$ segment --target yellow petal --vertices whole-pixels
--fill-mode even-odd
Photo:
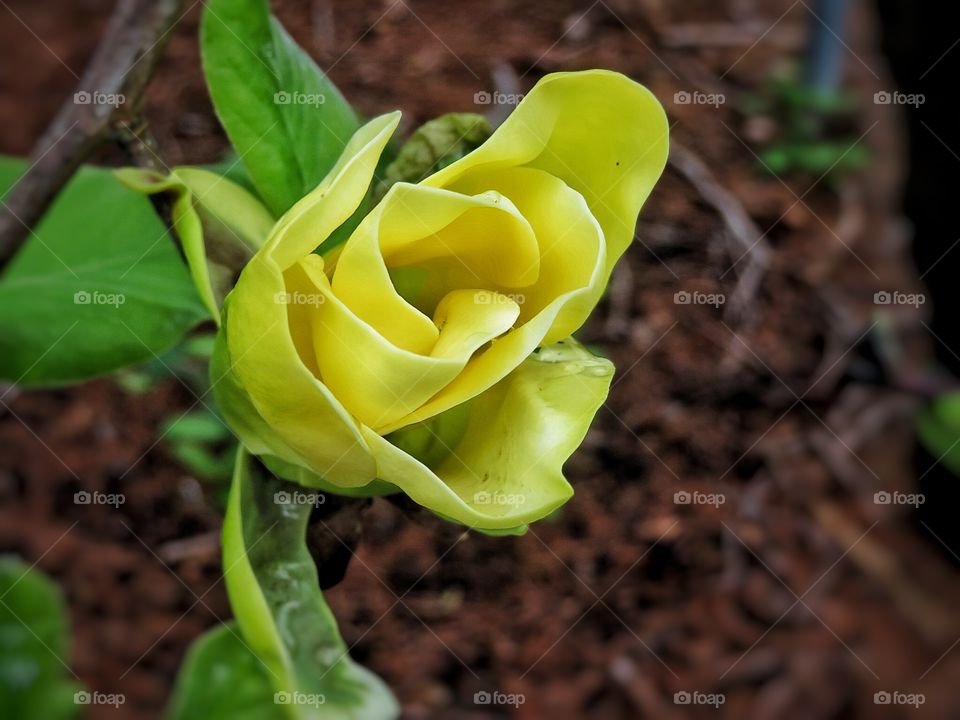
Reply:
[[[224,327],[231,373],[255,412],[302,463],[329,482],[339,486],[359,487],[374,479],[375,463],[355,420],[301,357],[297,343],[303,340],[302,315],[288,313],[290,295],[282,272],[311,252],[359,206],[370,185],[379,156],[399,120],[399,112],[372,120],[355,134],[335,166],[314,191],[293,206],[276,225],[268,241],[246,267],[230,296]],[[299,324],[291,329],[291,321]]]
[[[464,290],[451,291],[437,306],[434,321],[440,329],[440,335],[431,352],[432,357],[467,359],[478,349],[486,343],[506,332],[513,326],[520,314],[520,306],[510,297],[486,290]]]
[[[539,271],[539,252],[536,238],[529,224],[510,201],[497,193],[480,191],[475,197],[401,183],[393,186],[381,202],[365,219],[336,256],[332,282],[335,294],[362,320],[373,327],[394,345],[416,353],[429,354],[439,334],[430,318],[438,301],[452,289],[502,287],[527,284],[535,280]],[[440,278],[426,298],[421,292],[411,293],[420,299],[402,296],[395,285],[397,274],[410,266],[422,281],[432,282],[427,276]],[[451,266],[456,272],[457,283],[449,283]]]
[[[427,266],[436,261],[453,260],[472,273],[476,283],[490,282],[509,287],[522,287],[535,281],[540,270],[537,239],[527,220],[517,209],[511,199],[492,191],[482,191],[473,196],[429,187],[401,183],[394,186],[383,200],[379,242],[387,266],[391,268],[410,266]]]
[[[562,475],[562,465],[583,439],[596,411],[606,398],[614,367],[606,360],[595,357],[571,339],[542,349],[524,362],[500,382],[470,402],[467,421],[456,420],[454,437],[442,438],[440,452],[431,448],[431,467],[368,429],[363,431],[378,462],[378,477],[399,487],[416,502],[436,512],[473,527],[485,529],[504,529],[539,520],[567,501],[573,490]],[[423,425],[397,433],[422,432]],[[392,435],[391,439],[403,445],[402,440]],[[435,419],[442,423],[444,415]]]
[[[442,307],[441,318],[443,324],[438,337],[439,352],[429,355],[417,354],[394,345],[352,312],[332,290],[323,269],[323,259],[310,254],[299,263],[300,269],[314,284],[313,293],[323,298],[311,311],[315,361],[323,382],[355,417],[365,425],[377,429],[411,412],[452,381],[464,368],[475,348],[509,329],[519,313],[519,308],[511,301],[492,303],[477,302],[482,295],[472,291],[452,298]]]
[[[400,113],[397,111],[372,119],[355,133],[335,166],[314,190],[292,206],[279,221],[264,249],[265,253],[281,270],[285,270],[306,255],[311,253],[338,227],[350,217],[363,200],[383,150],[400,121]]]
[[[335,396],[303,362],[294,343],[288,323],[286,289],[283,276],[274,264],[259,256],[247,265],[225,308],[225,321],[221,332],[225,332],[232,371],[253,407],[271,429],[314,471],[336,485],[360,487],[374,478],[374,462],[354,420]]]
[[[598,301],[605,286],[606,250],[602,231],[582,196],[559,179],[543,171],[530,168],[512,168],[488,172],[469,172],[454,185],[457,191],[475,194],[483,189],[494,190],[510,198],[535,232],[539,249],[539,273],[534,284],[514,290],[499,288],[502,293],[510,292],[521,304],[520,323],[525,322],[539,313],[559,296],[583,289],[590,290],[578,293],[562,306],[542,344],[550,344],[568,336],[581,327]]]
[[[530,286],[511,292],[510,298],[522,302],[518,325],[474,356],[460,374],[435,395],[407,415],[381,428],[386,434],[406,425],[423,421],[472,398],[498,382],[543,343],[554,341],[558,333],[577,329],[589,313],[602,290],[605,267],[605,248],[599,227],[586,207],[581,196],[558,180],[540,171],[523,168],[514,168],[475,176],[476,188],[493,183],[512,193],[514,204],[524,215],[534,230],[538,243],[539,264],[537,280]],[[448,267],[435,278],[445,293],[448,285],[467,282],[468,278],[454,272],[455,267]],[[501,286],[501,293],[509,291]]]
[[[449,188],[469,173],[521,166],[541,169],[559,178],[582,195],[603,229],[607,244],[606,276],[633,239],[638,212],[665,167],[668,151],[668,122],[662,106],[647,89],[621,74],[605,70],[549,74],[543,77],[484,145],[426,179],[423,184]]]

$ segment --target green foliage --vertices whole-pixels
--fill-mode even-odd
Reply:
[[[161,427],[161,435],[179,462],[201,479],[226,484],[231,477],[237,444],[233,435],[220,418],[213,410],[200,405],[197,410],[168,418]]]
[[[917,430],[920,440],[930,453],[954,474],[960,476],[960,391],[942,395],[929,404],[918,416],[916,423]]]
[[[136,394],[149,392],[159,383],[172,375],[190,387],[199,395],[209,390],[209,377],[208,366],[212,352],[215,335],[208,333],[199,333],[188,337],[181,343],[138,366],[122,370],[116,376],[116,381],[125,391]]]
[[[209,396],[210,382],[208,367],[212,355],[215,336],[209,333],[200,333],[192,336],[168,351],[140,366],[122,371],[116,377],[117,384],[128,392],[135,394],[146,393],[171,376],[191,389],[195,395],[205,400],[186,414],[178,412],[171,414],[164,420],[159,429],[160,436],[174,457],[197,478],[227,487],[232,473],[237,444],[233,435],[213,408],[213,398]],[[225,502],[225,491],[221,499]]]
[[[171,238],[147,199],[121,186],[107,170],[89,167],[81,169],[63,190],[0,279],[0,377],[27,386],[59,385],[99,376],[148,359],[174,344],[206,314]],[[24,161],[0,156],[0,191],[5,191],[17,181],[25,166]]]
[[[242,640],[234,622],[208,631],[194,642],[180,670],[171,703],[166,715],[168,720],[193,720],[200,718],[207,720],[280,720],[284,719],[283,706],[274,702],[274,694],[265,668]]]
[[[760,92],[745,97],[740,108],[745,114],[770,121],[777,128],[772,137],[764,142],[759,154],[765,168],[778,175],[803,174],[817,177],[825,173],[832,177],[840,177],[865,166],[870,158],[867,149],[858,142],[855,121],[856,102],[854,96],[842,90],[823,91],[787,77],[772,77]]]
[[[27,720],[65,720],[78,717],[80,708],[74,701],[74,693],[82,687],[68,676],[68,626],[63,599],[58,587],[40,572],[11,557],[0,557],[0,717]]]
[[[359,126],[356,116],[339,91],[270,14],[267,0],[212,0],[206,3],[201,28],[201,50],[206,81],[218,115],[235,149],[241,158],[255,187],[270,210],[278,217],[317,185],[333,166],[352,134]]]
[[[305,498],[304,488],[273,478],[243,450],[239,451],[223,534],[225,576],[231,604],[245,642],[263,663],[273,690],[292,702],[284,705],[288,717],[300,720],[374,720],[398,717],[399,709],[388,689],[378,677],[352,662],[334,618],[319,589],[316,566],[306,546],[305,531],[313,504],[296,500]]]

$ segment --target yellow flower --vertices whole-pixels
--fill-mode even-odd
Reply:
[[[373,119],[356,133],[328,177],[276,223],[226,299],[212,371],[213,389],[227,420],[250,452],[263,456],[272,468],[306,485],[363,495],[395,486],[428,509],[468,525],[491,530],[513,528],[538,519],[560,506],[573,493],[560,468],[581,441],[608,391],[614,367],[570,339],[599,301],[614,265],[633,238],[637,214],[666,163],[668,127],[662,108],[649,91],[620,74],[596,70],[550,75],[541,80],[483,146],[417,184],[395,183],[342,246],[322,256],[313,251],[363,202],[381,153],[400,120],[397,112]]]

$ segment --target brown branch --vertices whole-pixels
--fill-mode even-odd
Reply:
[[[181,0],[119,0],[102,40],[81,79],[77,91],[62,107],[35,146],[28,161],[28,169],[0,205],[0,266],[11,259],[54,198],[90,154],[103,143],[114,138],[119,129],[138,125],[144,90],[164,49],[170,31],[180,15]]]

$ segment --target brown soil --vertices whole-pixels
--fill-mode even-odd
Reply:
[[[682,10],[652,2],[471,2],[449,3],[278,3],[280,17],[364,113],[403,108],[406,130],[444,111],[475,110],[474,92],[495,89],[490,73],[505,62],[515,70],[523,90],[549,70],[609,66],[645,82],[666,102],[675,139],[701,160],[766,234],[769,262],[743,311],[674,303],[677,290],[735,294],[738,278],[758,250],[728,270],[741,253],[711,199],[672,165],[644,210],[636,242],[616,273],[611,292],[582,338],[611,355],[619,370],[609,401],[567,471],[578,493],[564,511],[520,538],[462,537],[453,525],[413,523],[394,503],[378,500],[366,514],[364,538],[344,580],[327,594],[355,658],[386,678],[411,718],[829,718],[959,717],[960,702],[951,682],[960,670],[957,576],[932,527],[906,510],[872,503],[874,491],[914,489],[911,395],[885,384],[877,363],[874,290],[917,286],[895,218],[900,130],[895,111],[868,104],[856,126],[876,158],[871,171],[833,186],[812,178],[782,182],[760,172],[749,147],[754,132],[733,101],[793,55],[808,18],[799,5],[754,48],[750,43],[791,5],[769,2],[755,18],[738,3],[685,3]],[[92,708],[89,717],[158,717],[187,646],[206,627],[229,616],[215,540],[220,518],[210,495],[155,440],[158,423],[194,404],[191,394],[172,379],[144,396],[130,396],[106,379],[68,390],[10,393],[0,417],[0,551],[14,551],[57,578],[69,601],[74,637],[72,668],[88,687],[127,695],[121,709]],[[49,50],[2,8],[0,86],[1,151],[26,153],[75,82],[54,54],[79,75],[112,3],[88,0],[51,12],[48,4],[9,0],[9,7],[44,41]],[[148,98],[147,113],[169,163],[215,161],[226,147],[202,85],[196,44],[197,6],[178,25]],[[915,366],[927,356],[916,312],[887,317],[882,325]],[[722,34],[692,24],[754,20],[762,30],[729,48],[715,43]],[[926,704],[918,710],[874,705],[875,691],[925,692]],[[73,493],[83,488],[127,495],[120,509],[73,505]],[[866,65],[883,75],[867,16],[851,44]],[[671,103],[676,90],[723,92],[730,101],[718,108]],[[674,692],[725,693],[722,708],[674,705]],[[524,694],[520,708],[474,704],[477,691]],[[881,85],[851,57],[850,82],[865,98]],[[675,504],[674,492],[723,493],[721,506]],[[172,541],[193,540],[185,556]]]

